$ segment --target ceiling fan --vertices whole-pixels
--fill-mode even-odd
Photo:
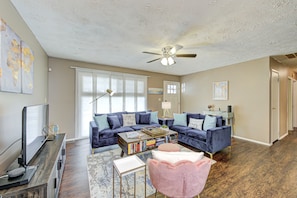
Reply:
[[[177,51],[183,48],[183,46],[179,45],[176,45],[172,46],[167,46],[163,48],[162,49],[162,53],[158,53],[152,52],[143,51],[143,53],[151,54],[156,55],[162,56],[158,58],[149,61],[146,63],[150,63],[161,59],[161,64],[166,66],[175,64],[176,63],[174,59],[174,57],[192,58],[194,58],[198,55],[194,54],[176,54]]]

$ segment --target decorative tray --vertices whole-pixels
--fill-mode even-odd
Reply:
[[[147,127],[149,128],[143,128],[140,130],[144,133],[153,137],[167,134],[168,132],[169,131],[163,130],[159,128],[153,127],[155,128],[151,127]]]

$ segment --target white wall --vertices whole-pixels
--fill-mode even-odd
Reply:
[[[181,102],[182,112],[202,112],[207,109],[208,104],[214,104],[216,109],[227,110],[227,105],[232,105],[234,113],[234,135],[243,138],[267,144],[269,144],[270,130],[269,124],[270,122],[269,110],[270,78],[270,74],[269,57],[260,59],[232,65],[216,69],[200,72],[182,77],[181,84],[185,83],[185,91],[182,95]],[[229,99],[226,101],[214,101],[212,98],[212,83],[216,81],[229,81]]]
[[[21,124],[22,126],[21,118],[22,108],[27,105],[39,104],[47,102],[48,88],[48,73],[48,69],[47,65],[48,59],[46,54],[37,41],[35,37],[19,15],[14,8],[9,0],[0,0],[0,16],[20,37],[24,41],[28,44],[33,51],[35,56],[34,67],[34,92],[32,95],[11,93],[4,92],[0,92],[0,154],[12,143],[16,140],[21,139]],[[4,171],[11,162],[20,154],[21,147],[21,143],[20,141],[15,144],[6,152],[0,156],[0,173]]]

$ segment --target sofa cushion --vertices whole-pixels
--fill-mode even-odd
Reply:
[[[183,113],[184,114],[179,114],[175,113],[173,114],[174,120],[173,125],[187,126],[187,114]]]
[[[154,111],[156,112],[150,112],[150,121],[151,125],[153,123],[158,123],[158,111]]]
[[[123,120],[123,126],[131,126],[136,125],[136,123],[135,114],[122,114]]]
[[[181,151],[177,152],[172,152],[160,151],[152,150],[152,155],[154,160],[155,159],[161,161],[166,161],[170,163],[175,163],[180,161],[185,160],[193,162],[195,162],[202,159],[204,155],[204,153],[202,152],[185,152]]]
[[[192,129],[188,130],[187,135],[190,137],[194,137],[192,138],[198,139],[204,141],[206,141],[206,131],[199,130],[195,129]]]
[[[187,127],[178,125],[174,125],[170,127],[170,129],[175,131],[179,133],[186,134],[188,133],[186,132],[190,129],[192,128],[190,128],[186,126]]]
[[[139,124],[150,124],[150,120],[151,114],[149,113],[142,113],[140,114],[139,115]]]
[[[115,129],[121,127],[121,126],[118,116],[114,115],[115,116],[107,116],[107,119],[111,129]]]
[[[106,115],[94,116],[94,120],[96,123],[98,127],[99,131],[101,131],[105,129],[109,129],[109,124],[107,120],[107,115],[105,114]]]
[[[203,119],[198,119],[190,118],[189,124],[188,127],[197,129],[202,130]]]
[[[209,129],[217,127],[216,126],[216,120],[217,120],[215,116],[212,116],[206,115],[204,121],[203,126],[203,130],[206,131]]]
[[[99,134],[100,139],[103,139],[112,138],[118,133],[114,130],[110,129],[104,129],[106,130],[102,130]]]
[[[134,131],[133,128],[132,128],[128,126],[124,126],[113,130],[115,133],[114,132],[114,137],[117,137],[117,133],[127,132]]]

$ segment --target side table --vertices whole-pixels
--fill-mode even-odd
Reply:
[[[171,121],[171,122],[175,119],[173,118],[158,118],[159,124],[162,125],[167,125],[168,127],[168,122]]]
[[[117,159],[113,161],[113,196],[111,197],[114,197],[114,175],[115,171],[116,171],[120,179],[120,197],[122,197],[122,178],[127,175],[133,173],[134,173],[134,197],[136,197],[136,172],[143,170],[144,170],[144,184],[145,186],[144,197],[146,197],[146,164],[139,158],[135,155],[130,156],[119,159]]]

